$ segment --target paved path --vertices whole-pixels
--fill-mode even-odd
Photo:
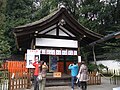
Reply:
[[[108,78],[102,78],[102,79],[101,83],[102,81],[101,85],[88,85],[88,89],[86,90],[113,90],[113,88],[118,87],[120,87],[120,85],[116,85],[110,84],[110,82]],[[69,86],[56,86],[52,87],[46,87],[45,90],[71,90],[71,87]],[[30,89],[24,89],[27,90],[34,90],[33,87]],[[78,87],[75,87],[75,90],[79,90]],[[22,88],[22,90],[23,90],[23,89]]]

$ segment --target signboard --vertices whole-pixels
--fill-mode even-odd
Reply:
[[[77,55],[77,50],[66,50],[68,49],[64,50],[55,50],[51,49],[53,50],[49,49],[40,49],[41,53],[41,54],[52,55]]]
[[[56,71],[52,69],[56,67],[54,67],[55,63],[55,60],[53,59],[56,59],[56,63],[57,62],[57,58],[54,57],[57,57],[54,55],[77,55],[77,50],[66,50],[68,49],[62,50],[55,50],[51,49],[53,50],[49,49],[38,49],[34,50],[28,49],[27,52],[26,56],[25,54],[25,59],[27,62],[26,68],[34,68],[34,66],[32,64],[37,56],[40,61],[40,55],[42,54],[51,55],[50,58],[50,64],[51,62],[50,66],[51,66],[50,70],[53,71],[51,70]],[[80,62],[80,57],[78,59]]]
[[[68,55],[73,55],[74,51],[73,53],[73,50],[68,50]]]
[[[81,60],[81,56],[78,56],[78,61],[80,64]]]
[[[49,56],[49,71],[52,72],[57,71],[57,61],[58,57],[56,56]]]
[[[67,55],[67,50],[62,50],[62,55]]]
[[[54,72],[53,75],[53,77],[61,77],[61,72]]]
[[[62,54],[61,50],[56,50],[56,55],[62,55]]]
[[[32,64],[37,56],[40,61],[40,50],[27,50],[27,56],[26,54],[27,63],[26,68],[34,68],[34,66]]]

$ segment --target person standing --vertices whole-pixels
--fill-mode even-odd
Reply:
[[[87,86],[88,76],[88,69],[85,63],[85,61],[82,61],[81,64],[79,71],[79,77],[80,85],[82,90],[87,90]]]
[[[76,77],[78,73],[79,69],[79,67],[77,63],[75,61],[74,64],[70,64],[68,68],[69,69],[71,70],[71,84],[72,90],[74,90],[74,85],[75,81],[77,78]]]
[[[39,90],[39,83],[38,78],[37,78],[40,72],[41,63],[38,63],[39,57],[38,58],[36,55],[35,60],[33,64],[34,68],[35,66],[34,75],[34,90]]]
[[[42,82],[41,80],[39,87],[40,85],[40,89],[38,90],[45,90],[46,77],[47,72],[48,68],[47,64],[45,63],[47,62],[43,62],[42,67],[42,72],[41,70],[42,78]]]

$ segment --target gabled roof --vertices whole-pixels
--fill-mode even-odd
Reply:
[[[56,28],[58,29],[60,28],[59,24],[61,20],[64,20],[65,22],[65,24],[61,26],[64,28],[76,36],[77,37],[72,37],[69,39],[74,39],[79,40],[81,45],[85,45],[93,42],[99,39],[104,36],[99,34],[89,30],[89,29],[86,28],[75,20],[72,16],[66,9],[66,8],[63,7],[55,11],[49,15],[39,20],[32,23],[27,24],[25,25],[19,26],[14,28],[14,34],[16,38],[16,40],[18,47],[29,48],[30,46],[30,44],[33,38],[35,38],[36,31],[39,32],[41,32],[48,28],[49,28],[54,25],[56,25],[55,29]],[[57,37],[59,36],[54,36],[51,38],[62,38],[61,36]],[[38,37],[45,37],[45,35],[41,35]],[[67,39],[69,38],[65,37],[63,37]],[[49,37],[51,37],[50,35]]]

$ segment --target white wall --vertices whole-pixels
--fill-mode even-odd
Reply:
[[[113,60],[100,60],[102,61],[97,61],[97,65],[102,64],[105,66],[106,66],[110,69],[120,69],[120,62]]]
[[[43,46],[56,47],[63,47],[74,48],[78,48],[78,41],[76,40],[71,40],[59,39],[45,38],[36,38],[36,46]]]

